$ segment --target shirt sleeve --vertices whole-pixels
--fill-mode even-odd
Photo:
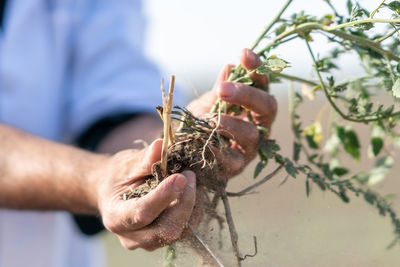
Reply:
[[[162,76],[158,68],[145,57],[143,49],[145,24],[145,20],[142,14],[142,6],[140,1],[134,0],[99,0],[86,2],[90,3],[85,7],[80,19],[77,20],[72,37],[71,80],[68,106],[69,110],[68,126],[69,136],[74,140],[93,124],[105,117],[123,113],[142,113],[155,112],[155,107],[162,103],[160,89],[160,83]],[[174,99],[174,103],[180,105],[184,103],[183,91],[176,87]]]

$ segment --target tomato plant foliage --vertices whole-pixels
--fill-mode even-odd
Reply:
[[[313,184],[322,190],[332,192],[345,202],[349,202],[352,195],[361,196],[378,210],[381,215],[390,217],[394,227],[395,238],[391,246],[400,242],[400,222],[388,198],[379,194],[373,190],[373,185],[384,179],[394,165],[394,151],[400,144],[399,126],[400,114],[400,53],[399,49],[400,1],[380,1],[376,9],[369,11],[356,2],[348,0],[346,4],[347,14],[340,14],[331,0],[320,0],[330,7],[331,13],[315,16],[302,11],[285,17],[286,9],[294,0],[288,0],[276,17],[266,28],[251,48],[255,52],[263,59],[263,64],[254,71],[261,74],[269,74],[271,82],[301,83],[307,90],[302,93],[289,86],[291,126],[294,138],[292,156],[288,157],[280,153],[279,145],[273,141],[265,138],[266,129],[260,128],[259,161],[255,169],[254,175],[255,179],[274,162],[285,169],[290,178],[305,177],[306,194],[309,195]],[[283,58],[274,55],[274,50],[282,46],[290,46],[295,40],[303,42],[303,52],[308,53],[312,61],[316,79],[309,79],[286,74],[286,68],[293,67]],[[316,94],[323,95],[327,103],[313,123],[307,125],[298,109],[303,105],[310,104]],[[343,58],[350,55],[359,61],[350,63],[363,66],[359,76],[342,80],[336,77],[341,68],[340,63]],[[250,74],[241,65],[231,71],[230,81],[252,84]],[[315,38],[325,38],[333,48],[329,51],[314,51],[313,42]],[[359,124],[363,130],[368,129],[370,139],[368,153],[364,153],[361,148]],[[355,164],[366,157],[370,158],[376,162],[370,170],[356,171]],[[229,106],[225,103],[218,106],[222,112],[241,113],[241,107]],[[330,113],[328,125],[321,121],[322,113]],[[381,13],[385,14],[385,18],[379,17]],[[296,42],[296,49],[301,49]],[[325,132],[323,127],[329,127]]]

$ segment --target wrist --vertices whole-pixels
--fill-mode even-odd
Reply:
[[[84,176],[85,181],[84,183],[86,199],[87,199],[87,206],[90,212],[90,213],[97,214],[99,213],[99,201],[100,195],[99,193],[102,182],[107,178],[108,174],[107,168],[109,164],[110,156],[101,154],[96,154],[92,153],[87,169]]]

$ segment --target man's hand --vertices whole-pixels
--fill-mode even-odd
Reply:
[[[162,140],[157,140],[147,149],[141,151],[125,150],[114,155],[96,175],[100,177],[109,177],[100,182],[98,193],[98,206],[106,228],[117,235],[123,246],[129,249],[134,249],[141,247],[147,250],[152,250],[172,243],[181,238],[183,230],[191,217],[196,198],[196,183],[194,173],[188,171],[168,177],[154,190],[143,197],[126,201],[122,199],[122,195],[143,182],[145,176],[150,174],[152,164],[160,159]],[[212,90],[190,104],[188,108],[196,116],[204,116],[209,113],[212,107],[218,98],[229,103],[242,106],[249,110],[252,117],[253,122],[249,122],[246,115],[238,116],[222,115],[218,132],[231,139],[231,149],[228,154],[220,155],[220,151],[214,151],[223,166],[225,178],[229,178],[241,171],[249,161],[256,156],[259,134],[256,125],[260,125],[269,129],[276,115],[277,107],[275,99],[266,92],[257,88],[237,83],[225,82],[233,66],[229,65],[222,70]],[[250,50],[244,49],[241,56],[241,64],[247,70],[252,70],[261,65],[261,60]],[[256,86],[260,88],[268,88],[268,76],[252,73],[251,76]]]
[[[196,183],[195,174],[190,171],[172,175],[163,180],[155,189],[143,197],[123,200],[122,195],[142,183],[145,177],[151,173],[151,167],[154,162],[160,160],[162,140],[157,140],[148,148],[140,151],[128,150],[121,151],[108,160],[104,168],[94,174],[99,177],[109,177],[100,181],[98,188],[98,206],[102,216],[105,227],[118,236],[122,245],[126,248],[132,250],[140,247],[150,251],[172,243],[180,238],[192,213],[196,197]]]
[[[229,178],[241,172],[248,162],[252,160],[257,154],[257,148],[259,140],[259,133],[256,126],[259,125],[264,127],[270,129],[277,112],[277,104],[275,98],[259,88],[268,88],[269,82],[267,75],[260,75],[254,72],[250,74],[256,87],[249,86],[244,84],[227,82],[230,72],[233,66],[228,64],[221,72],[212,90],[190,104],[187,108],[196,116],[203,116],[209,112],[218,98],[229,103],[244,107],[249,110],[254,123],[248,121],[246,114],[239,116],[232,116],[222,113],[219,128],[219,133],[231,139],[231,150],[229,154],[219,155],[218,151],[214,151],[217,157],[223,166],[225,178]],[[260,58],[249,49],[244,49],[241,54],[240,61],[243,67],[249,71],[254,70],[262,64]]]

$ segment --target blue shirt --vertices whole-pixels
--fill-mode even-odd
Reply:
[[[145,22],[141,12],[141,3],[137,0],[8,0],[4,20],[4,30],[0,35],[0,122],[7,124],[42,137],[57,141],[73,140],[95,122],[104,116],[124,112],[153,112],[156,105],[161,103],[160,84],[161,74],[143,55],[143,46]],[[80,236],[67,213],[61,212],[47,213],[0,210],[0,267],[18,266],[84,267],[101,266],[95,251],[99,251],[95,240]]]

